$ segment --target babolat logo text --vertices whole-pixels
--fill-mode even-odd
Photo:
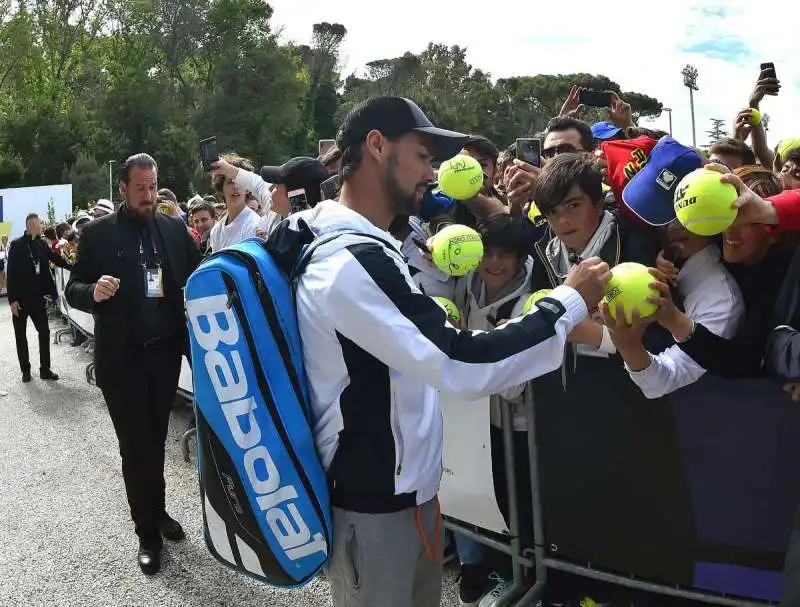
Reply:
[[[187,300],[187,312],[195,341],[205,353],[202,361],[213,386],[217,402],[224,415],[233,441],[241,450],[240,455],[230,450],[233,457],[240,458],[247,476],[245,484],[249,484],[268,527],[289,559],[294,561],[318,552],[327,553],[327,544],[321,532],[312,535],[294,500],[298,498],[297,488],[291,484],[282,485],[279,471],[266,447],[261,443],[262,433],[255,415],[257,404],[250,388],[240,352],[246,345],[240,343],[240,331],[237,318],[227,304],[227,294]],[[220,351],[221,343],[228,347]]]

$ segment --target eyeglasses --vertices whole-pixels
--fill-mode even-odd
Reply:
[[[541,153],[542,158],[550,159],[560,154],[567,153],[574,153],[579,151],[576,147],[571,144],[565,144],[567,143],[543,149]]]

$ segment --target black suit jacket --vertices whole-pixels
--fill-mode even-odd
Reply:
[[[56,296],[57,292],[55,282],[49,268],[50,261],[61,268],[69,269],[73,266],[62,257],[51,249],[42,237],[32,239],[26,234],[11,242],[8,255],[7,266],[7,293],[9,302],[18,302],[24,309],[27,305],[32,305],[46,295]],[[31,254],[39,261],[40,273],[36,276],[34,264],[31,259]]]
[[[73,307],[93,314],[94,323],[96,375],[99,385],[124,362],[123,351],[129,342],[130,319],[129,308],[145,297],[137,231],[131,227],[129,218],[114,213],[88,223],[82,230],[76,262],[65,290],[67,301]],[[164,247],[168,276],[164,280],[172,280],[181,290],[201,259],[201,255],[185,224],[179,220],[159,213],[154,213],[155,223]],[[104,274],[120,279],[119,291],[111,299],[98,303],[94,301],[94,288],[97,281]]]

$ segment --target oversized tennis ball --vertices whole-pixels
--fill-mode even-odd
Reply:
[[[460,320],[461,315],[460,311],[454,302],[446,298],[438,296],[433,297],[433,299],[447,314],[448,318],[458,321]]]
[[[470,156],[462,154],[454,157],[442,163],[438,172],[438,180],[441,191],[447,196],[456,200],[467,200],[479,193],[483,184],[483,171],[479,162]]]
[[[698,235],[709,236],[720,234],[729,227],[736,217],[738,211],[732,206],[737,197],[735,186],[720,182],[720,173],[712,170],[700,168],[695,170],[684,177],[676,187],[674,198],[674,207],[678,220],[688,230]]]
[[[758,109],[750,108],[751,115],[750,118],[750,124],[755,126],[761,123],[762,117],[761,113]]]
[[[528,314],[534,307],[537,301],[543,297],[547,296],[551,291],[551,289],[541,289],[534,292],[526,301],[522,309],[522,314]]]
[[[432,258],[437,268],[444,273],[453,276],[462,276],[477,268],[481,261],[483,254],[483,245],[480,235],[474,230],[464,225],[454,224],[441,229],[432,239]]]
[[[659,306],[648,301],[648,295],[659,296],[659,292],[650,287],[649,283],[655,280],[649,272],[647,267],[641,264],[632,262],[627,262],[616,265],[611,271],[612,277],[607,285],[604,300],[612,318],[616,319],[617,305],[622,305],[627,323],[631,325],[633,309],[638,310],[640,317],[645,318],[653,314],[658,310]]]

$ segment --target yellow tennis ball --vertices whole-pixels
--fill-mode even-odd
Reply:
[[[719,234],[729,227],[736,217],[738,211],[732,206],[737,197],[737,192],[733,185],[720,182],[721,173],[708,169],[699,168],[687,175],[681,180],[676,188],[674,198],[674,207],[678,220],[688,230],[698,235],[709,236]]]
[[[547,296],[551,291],[551,289],[540,289],[531,294],[525,303],[522,310],[522,314],[528,314],[534,307],[537,301],[543,297]]]
[[[627,323],[631,325],[633,309],[638,310],[640,317],[645,318],[653,314],[658,310],[659,306],[648,301],[648,295],[659,296],[659,292],[648,285],[655,280],[645,265],[632,262],[626,262],[617,265],[611,271],[612,277],[607,285],[604,300],[612,318],[616,319],[617,305],[622,305]]]
[[[456,321],[460,321],[461,315],[460,311],[455,303],[444,297],[436,296],[432,298],[447,314],[448,318]]]
[[[751,115],[750,120],[750,124],[755,126],[761,123],[762,117],[761,113],[758,109],[750,108]]]
[[[437,269],[451,276],[462,276],[477,268],[481,261],[483,254],[483,245],[480,235],[474,230],[466,226],[456,224],[445,227],[434,236],[432,243],[432,257]]]
[[[438,172],[438,181],[442,192],[449,197],[458,200],[467,200],[479,193],[483,184],[483,171],[479,162],[470,156],[463,154],[454,157],[442,163]]]

